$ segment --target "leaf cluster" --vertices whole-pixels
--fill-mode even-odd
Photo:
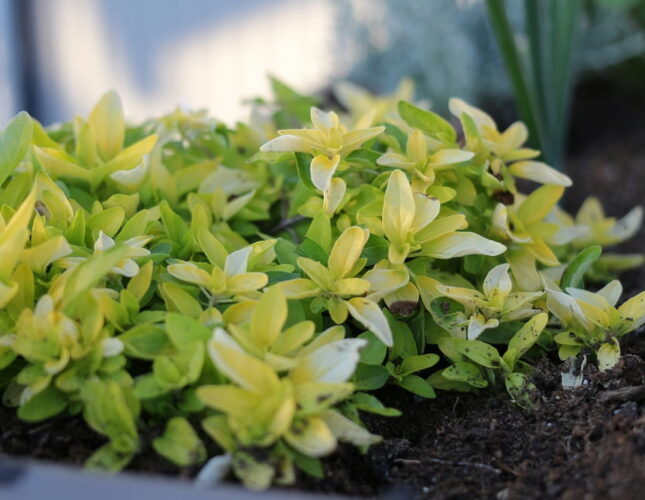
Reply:
[[[119,471],[141,450],[150,448],[180,467],[197,466],[209,459],[203,433],[213,439],[238,477],[250,488],[262,489],[274,482],[292,483],[296,468],[321,476],[321,460],[345,440],[364,449],[380,440],[362,425],[361,411],[395,418],[401,411],[384,406],[372,392],[394,384],[420,397],[434,398],[440,390],[468,391],[503,384],[518,405],[532,406],[531,360],[556,347],[561,359],[593,352],[601,369],[613,367],[620,355],[618,339],[645,322],[645,296],[640,294],[617,307],[622,288],[616,279],[594,293],[584,289],[584,280],[609,280],[614,273],[642,263],[642,256],[601,255],[602,248],[625,240],[640,226],[642,212],[638,207],[620,221],[605,216],[597,200],[589,199],[574,218],[556,205],[571,180],[537,159],[539,152],[526,147],[527,128],[519,122],[502,131],[488,114],[458,99],[451,100],[452,120],[396,96],[365,97],[347,113],[319,110],[315,98],[302,95],[273,78],[274,101],[255,100],[252,120],[229,127],[200,112],[176,111],[141,124],[127,124],[118,95],[111,92],[102,97],[89,115],[47,130],[22,112],[0,132],[0,382],[4,405],[16,407],[19,417],[32,423],[62,414],[82,416],[90,427],[109,439],[87,462],[92,467]],[[541,184],[527,195],[518,190],[517,178]]]

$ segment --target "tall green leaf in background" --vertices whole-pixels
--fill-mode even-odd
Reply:
[[[519,33],[514,33],[507,16],[504,0],[486,0],[490,21],[508,71],[519,112],[529,129],[530,134],[540,148],[547,163],[561,170],[566,141],[572,86],[571,78],[575,36],[580,0],[524,0],[525,33],[527,44],[527,51],[522,50],[518,43]]]

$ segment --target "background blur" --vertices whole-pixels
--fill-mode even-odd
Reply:
[[[138,119],[169,111],[179,104],[188,108],[208,108],[213,115],[228,122],[248,116],[243,99],[268,94],[267,74],[273,74],[303,93],[322,91],[337,79],[348,78],[375,91],[390,91],[402,76],[412,76],[417,83],[417,98],[430,98],[435,109],[442,111],[449,96],[456,95],[483,105],[510,101],[510,88],[481,0],[37,0],[0,0],[0,126],[20,109],[26,109],[46,124],[86,113],[103,92],[113,87],[121,95],[128,117]],[[645,41],[643,0],[586,0],[575,61],[576,76],[586,78],[621,67],[626,61],[643,60]],[[520,23],[522,1],[506,1],[512,24]]]

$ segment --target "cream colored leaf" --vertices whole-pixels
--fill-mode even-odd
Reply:
[[[351,420],[334,410],[326,410],[320,415],[324,420],[338,440],[349,442],[357,446],[369,446],[380,442],[382,438],[371,433]]]
[[[351,226],[343,231],[332,247],[328,261],[328,267],[334,279],[339,279],[348,276],[359,258],[361,254],[369,236],[369,232],[357,226]]]
[[[310,115],[311,121],[315,128],[322,130],[326,130],[339,127],[339,119],[337,114],[333,111],[325,112],[316,107],[311,107],[310,111]]]
[[[502,254],[506,251],[506,247],[500,243],[486,238],[476,233],[470,232],[455,232],[441,237],[424,244],[420,254],[436,258],[446,259],[470,255],[483,255],[494,256]]]
[[[264,287],[268,282],[268,277],[266,274],[258,272],[251,272],[247,273],[243,273],[227,278],[227,291],[232,294],[244,294],[258,290]]]
[[[512,283],[508,272],[510,267],[509,264],[500,264],[489,271],[483,283],[483,289],[486,296],[489,300],[497,305],[501,305],[501,302],[510,294],[512,287]]]
[[[329,187],[323,194],[324,197],[323,202],[323,207],[328,215],[333,215],[340,205],[346,193],[346,184],[344,180],[339,178],[332,178]]]
[[[360,297],[355,297],[345,302],[351,316],[368,329],[388,347],[393,346],[393,336],[388,322],[381,308],[374,302],[366,298]]]
[[[295,152],[310,153],[312,144],[309,140],[293,135],[281,135],[262,145],[260,151],[265,153],[272,152]]]
[[[509,169],[510,173],[516,177],[531,180],[542,184],[557,185],[568,187],[572,186],[572,180],[566,175],[558,171],[542,162],[534,161],[519,161],[512,164]]]
[[[234,275],[246,272],[248,263],[248,259],[253,250],[251,246],[246,246],[229,254],[225,260],[224,271],[227,276],[234,276]]]
[[[104,161],[110,160],[120,152],[123,146],[125,137],[125,123],[122,105],[118,94],[114,91],[110,91],[103,95],[99,101],[91,111],[88,120],[93,131],[99,153]]]
[[[170,264],[167,268],[168,273],[179,280],[208,287],[211,277],[209,273],[199,268],[191,262],[183,262],[178,264]]]
[[[496,125],[493,119],[488,114],[458,98],[451,98],[449,101],[449,107],[450,111],[455,117],[460,118],[462,113],[469,115],[473,120],[478,128],[479,128],[485,125],[496,128]]]
[[[407,156],[397,153],[389,152],[391,153],[386,153],[380,156],[377,160],[378,165],[394,167],[402,168],[406,169],[415,166],[415,162],[410,160]]]
[[[277,375],[269,365],[246,353],[237,347],[233,347],[234,342],[223,329],[217,328],[213,338],[208,343],[208,352],[216,367],[231,380],[245,389],[260,393],[265,393],[277,389],[279,382]]]
[[[613,368],[617,363],[620,357],[620,346],[616,339],[612,339],[612,341],[604,343],[600,346],[596,353],[599,371],[604,371]]]
[[[325,191],[330,188],[331,180],[340,162],[340,156],[336,155],[330,158],[322,154],[318,154],[312,160],[310,166],[311,180],[315,187],[321,191]]]
[[[317,296],[321,291],[320,287],[313,281],[305,278],[300,278],[292,280],[284,281],[277,284],[283,291],[287,299],[303,299]]]
[[[251,331],[254,344],[263,349],[267,348],[273,344],[280,334],[283,326],[286,321],[288,312],[287,301],[282,290],[278,287],[273,286],[268,289],[257,303],[251,321]]]
[[[382,216],[384,233],[391,242],[400,243],[405,242],[415,216],[415,203],[411,187],[407,178],[403,172],[399,170],[394,170],[390,175],[385,193]]]
[[[604,297],[611,306],[615,306],[623,292],[623,287],[619,280],[616,279],[611,281],[597,292],[596,293],[601,296]]]
[[[332,292],[340,296],[353,296],[365,294],[370,288],[370,284],[367,280],[359,278],[345,278],[335,281]]]
[[[468,325],[467,338],[469,340],[474,340],[478,338],[486,329],[495,328],[500,325],[498,319],[486,319],[482,314],[477,314],[470,317]]]
[[[359,358],[359,350],[366,345],[366,341],[362,339],[343,339],[327,343],[316,349],[303,355],[290,375],[291,380],[296,384],[314,381],[318,382],[339,383],[347,381],[355,371]]]
[[[324,420],[318,417],[313,416],[302,420],[295,421],[284,436],[286,441],[297,450],[307,456],[314,457],[321,457],[329,454],[336,448],[336,439]]]

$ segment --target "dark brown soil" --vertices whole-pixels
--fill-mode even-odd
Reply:
[[[296,487],[303,490],[395,498],[429,498],[452,499],[469,498],[526,499],[560,498],[569,499],[641,499],[645,482],[645,331],[629,336],[622,348],[626,355],[615,370],[601,375],[589,367],[585,385],[575,390],[562,390],[558,365],[545,359],[540,363],[535,382],[540,392],[539,406],[531,412],[513,405],[506,394],[486,391],[475,394],[440,393],[436,400],[423,400],[391,387],[378,393],[383,402],[404,411],[400,418],[365,417],[369,429],[386,437],[385,441],[364,454],[346,445],[325,462],[326,478],[319,481],[302,475]],[[571,153],[566,172],[575,180],[564,206],[574,212],[589,194],[597,195],[608,208],[609,215],[621,216],[638,203],[642,203],[645,180],[645,95],[603,81],[580,89],[572,123]],[[104,442],[78,418],[59,418],[46,423],[31,425],[19,422],[13,410],[0,406],[0,455],[24,456],[79,465]],[[156,432],[153,428],[143,438],[145,449],[128,468],[132,470],[191,477],[195,470],[179,470],[151,451],[148,444]],[[639,270],[622,277],[628,295],[645,288],[645,270]],[[619,249],[624,252],[645,251],[645,233],[642,229],[636,237]]]
[[[301,484],[309,489],[332,492],[341,491],[354,495],[372,495],[389,491],[395,497],[455,499],[459,498],[540,499],[544,498],[591,499],[599,498],[641,499],[645,473],[645,336],[641,334],[626,349],[629,353],[615,370],[601,374],[589,368],[585,386],[575,390],[561,389],[559,370],[550,362],[541,363],[535,381],[541,393],[539,406],[533,411],[523,410],[512,403],[505,394],[486,392],[462,395],[443,393],[435,400],[421,400],[401,391],[388,390],[379,395],[388,404],[404,409],[404,415],[397,419],[369,418],[369,429],[388,437],[365,456],[348,447],[327,462],[327,477],[323,480],[303,480]]]

